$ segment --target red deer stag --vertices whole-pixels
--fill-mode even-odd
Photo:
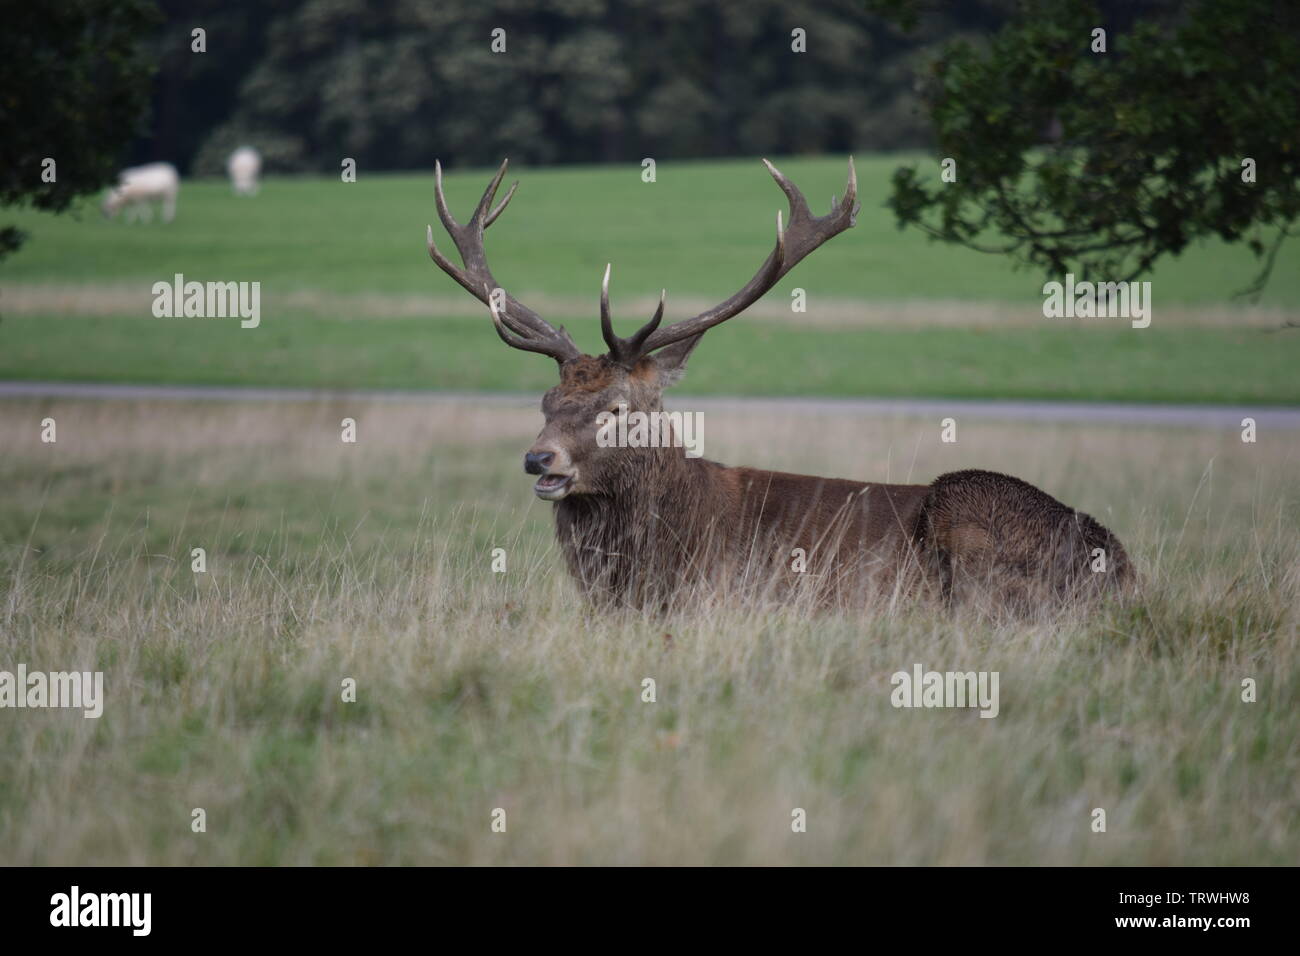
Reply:
[[[704,313],[663,327],[664,297],[650,320],[628,339],[616,335],[611,324],[607,269],[601,295],[602,334],[609,352],[598,357],[582,354],[563,327],[556,328],[501,289],[487,265],[483,232],[499,218],[519,183],[492,206],[508,165],[503,161],[466,224],[457,223],[446,206],[440,165],[436,168],[436,209],[464,264],[459,267],[440,252],[429,227],[427,249],[437,266],[488,307],[497,334],[508,346],[549,356],[558,363],[560,382],[542,397],[545,426],[524,459],[538,497],[554,503],[557,535],[573,577],[597,604],[659,609],[684,605],[704,591],[773,595],[779,600],[808,587],[822,599],[850,600],[930,586],[948,602],[983,595],[1024,608],[1049,595],[1064,597],[1131,580],[1131,568],[1120,542],[1097,522],[1017,478],[973,469],[944,475],[927,485],[873,484],[728,466],[686,455],[682,447],[604,447],[596,440],[600,412],[660,412],[662,391],[682,378],[687,360],[705,332],[744,311],[813,250],[856,223],[856,176],[850,159],[846,192],[823,217],[814,217],[798,188],[767,160],[763,162],[790,203],[787,226],[778,212],[775,247],[751,280],[733,296]]]

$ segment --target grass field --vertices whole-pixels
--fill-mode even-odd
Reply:
[[[1293,864],[1300,849],[1300,454],[1294,433],[1265,429],[1249,444],[1234,429],[962,422],[957,444],[942,443],[935,420],[801,409],[709,412],[707,457],[737,464],[874,481],[922,481],[967,466],[1014,473],[1099,519],[1121,537],[1143,580],[1133,600],[1010,624],[919,604],[877,607],[864,614],[706,604],[668,619],[592,611],[563,571],[548,506],[534,498],[519,461],[542,422],[534,403],[338,398],[317,402],[5,399],[0,416],[0,670],[103,670],[107,702],[99,720],[64,710],[0,710],[0,864],[604,863]],[[503,347],[478,307],[427,260],[423,232],[434,216],[431,174],[369,175],[355,182],[270,178],[257,200],[234,200],[223,182],[185,183],[176,223],[129,226],[97,216],[16,216],[33,239],[0,267],[0,379],[538,392],[555,383],[554,363]],[[1229,301],[1256,269],[1244,251],[1203,244],[1158,271],[1151,328],[1134,331],[1125,320],[1045,320],[1039,275],[897,230],[882,203],[896,158],[859,158],[860,225],[817,252],[752,311],[704,340],[681,390],[691,394],[840,395],[1300,404],[1300,278],[1300,242],[1287,245],[1258,308]],[[519,169],[520,192],[487,239],[498,278],[596,352],[599,274],[612,259],[614,315],[630,329],[667,285],[670,320],[707,307],[738,289],[770,250],[781,194],[755,162],[659,164],[657,184],[642,183],[639,168]],[[179,272],[188,279],[262,282],[262,325],[245,331],[235,319],[153,319],[150,286]],[[1000,714],[892,708],[889,675],[913,668],[1000,673]],[[782,161],[819,211],[844,184],[841,160]],[[452,207],[463,219],[491,172],[473,169],[448,176]],[[339,441],[343,417],[357,420],[358,443]],[[807,290],[808,313],[790,312],[793,288]],[[56,419],[58,442],[41,442],[42,419]],[[807,833],[791,832],[793,809],[807,811]],[[1106,809],[1107,832],[1092,832],[1093,808]],[[657,701],[641,702],[643,679],[656,680]],[[206,550],[206,571],[191,570],[191,549]],[[207,832],[191,831],[193,809],[206,811]],[[506,573],[492,572],[493,549],[506,550]],[[491,831],[494,809],[507,812],[506,833]]]
[[[768,322],[713,332],[693,358],[682,391],[704,395],[840,395],[1049,398],[1123,401],[1300,404],[1295,333],[1266,334],[1257,329],[1189,328],[1170,338],[1125,331],[924,328],[908,330],[855,328],[810,335],[791,325]],[[361,388],[541,391],[556,383],[555,363],[504,347],[483,319],[440,319],[423,326],[408,319],[289,319],[260,330],[241,330],[236,322],[98,317],[47,319],[24,316],[3,321],[0,378],[49,380]],[[594,350],[600,338],[598,321],[567,322],[577,339]]]
[[[255,200],[234,200],[224,182],[185,183],[176,222],[143,226],[103,221],[91,203],[76,216],[17,215],[14,220],[33,235],[27,247],[0,266],[0,378],[449,389],[534,388],[550,382],[549,364],[505,350],[477,305],[430,263],[424,249],[424,224],[435,220],[431,174],[371,175],[362,170],[357,182],[272,177]],[[1241,309],[1229,297],[1254,275],[1255,263],[1244,250],[1206,243],[1163,265],[1152,278],[1152,327],[1135,331],[1123,319],[1049,320],[1041,316],[1043,276],[1014,269],[1003,259],[927,242],[919,233],[898,231],[883,204],[892,168],[914,157],[859,157],[862,210],[858,226],[802,263],[757,309],[710,337],[693,362],[691,389],[700,393],[1027,397],[1146,401],[1297,403],[1300,338],[1277,327],[1300,314],[1300,242],[1285,246],[1259,308]],[[770,249],[782,196],[757,162],[661,163],[657,183],[642,183],[639,166],[516,170],[521,189],[488,241],[498,278],[554,321],[569,324],[586,350],[601,349],[595,317],[600,271],[612,259],[615,315],[629,327],[647,317],[659,288],[667,286],[670,321],[719,302],[746,281]],[[260,281],[263,294],[262,327],[243,331],[234,320],[152,319],[150,286],[179,272],[191,280]],[[820,212],[844,185],[842,160],[802,159],[781,162]],[[491,173],[475,170],[447,176],[452,210],[464,219]],[[808,312],[790,312],[792,288],[808,292]]]
[[[667,621],[590,612],[559,567],[547,507],[533,498],[517,460],[539,424],[536,411],[417,403],[150,403],[11,400],[0,404],[0,642],[6,660],[37,669],[104,669],[108,704],[98,721],[65,711],[8,711],[0,724],[0,863],[880,863],[1293,864],[1300,849],[1300,646],[1300,472],[1294,440],[1185,429],[966,425],[956,445],[942,444],[932,421],[717,414],[710,421],[710,458],[877,480],[924,480],[961,465],[1005,469],[1096,515],[1121,536],[1145,579],[1136,603],[1034,624],[998,626],[925,608],[879,610],[863,617],[707,607]],[[913,666],[1000,671],[1001,713],[989,721],[965,711],[894,710],[888,675]],[[358,419],[358,444],[338,441],[342,416]],[[57,420],[58,443],[40,443],[39,422]],[[190,571],[191,548],[207,549],[207,572]],[[507,573],[489,570],[494,547],[507,549]],[[641,703],[643,678],[657,680],[658,702]],[[790,832],[794,807],[807,810],[807,833]],[[1241,681],[1258,681],[1258,702],[1241,702]],[[207,833],[191,833],[191,810],[206,810]],[[343,678],[357,680],[357,702],[340,701]],[[1107,833],[1090,831],[1095,807],[1107,810]],[[490,831],[493,809],[507,811],[507,833]]]

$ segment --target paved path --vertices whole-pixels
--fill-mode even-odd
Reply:
[[[1253,417],[1260,428],[1300,429],[1300,407],[1096,403],[1023,400],[802,398],[742,398],[673,396],[670,407],[704,411],[721,410],[763,413],[851,414],[855,415],[961,417],[1007,421],[1163,425],[1240,429],[1242,418]],[[378,390],[328,390],[211,386],[54,383],[0,381],[0,399],[40,397],[147,400],[337,401],[355,398],[364,400],[445,403],[471,403],[499,407],[538,408],[538,394]]]

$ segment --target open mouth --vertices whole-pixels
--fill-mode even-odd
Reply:
[[[558,500],[564,497],[569,492],[574,476],[548,473],[539,478],[534,486],[535,495],[546,500]]]

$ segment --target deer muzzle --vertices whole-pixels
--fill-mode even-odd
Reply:
[[[534,485],[535,494],[544,500],[556,501],[562,499],[571,491],[575,476],[569,467],[568,455],[546,450],[528,452],[525,456],[524,469],[526,473],[541,476]]]

